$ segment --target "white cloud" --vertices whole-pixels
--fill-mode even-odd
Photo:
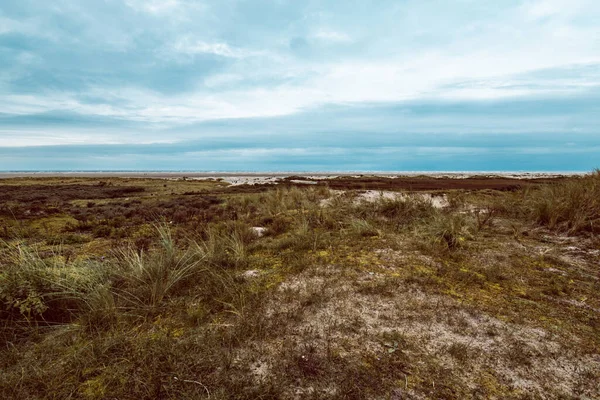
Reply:
[[[535,20],[553,17],[567,18],[576,15],[591,5],[592,9],[595,4],[588,0],[532,0],[524,3],[522,9],[527,19]]]
[[[243,80],[245,78],[239,74],[227,73],[218,74],[207,77],[204,81],[205,86],[211,88],[215,88],[223,86],[237,83]]]
[[[174,52],[188,55],[203,54],[210,54],[222,57],[237,59],[247,58],[247,57],[264,55],[264,52],[256,51],[233,47],[226,43],[222,42],[208,42],[201,40],[194,40],[188,37],[179,40],[172,45],[172,49]]]
[[[35,18],[20,20],[13,19],[1,16],[0,14],[0,34],[13,33],[17,33],[31,35],[41,36],[49,38],[52,38],[52,33],[44,32],[39,26],[39,21]]]
[[[599,44],[587,39],[599,34],[600,28],[586,28],[567,22],[550,25],[524,22],[519,16],[524,11],[520,6],[488,24],[480,24],[477,32],[467,32],[442,45],[422,49],[416,43],[410,52],[400,54],[393,52],[375,54],[368,58],[358,54],[342,57],[302,61],[280,57],[277,62],[260,65],[263,76],[272,78],[285,77],[285,82],[276,85],[244,89],[232,89],[233,84],[258,73],[254,67],[242,63],[239,68],[224,71],[203,80],[208,87],[222,89],[209,96],[201,91],[191,94],[166,98],[156,95],[151,102],[145,100],[135,117],[155,120],[205,120],[215,118],[236,118],[278,116],[329,103],[340,104],[368,102],[391,102],[424,98],[437,98],[462,100],[495,99],[540,95],[560,95],[588,89],[595,84],[586,80],[554,80],[546,84],[547,78],[531,77],[525,82],[517,75],[538,70],[559,69],[582,64],[600,64]],[[267,51],[257,51],[233,47],[226,43],[195,40],[188,36],[174,44],[175,51],[184,54],[211,54],[242,61],[257,55],[265,56]],[[335,42],[351,40],[345,33],[320,28],[313,34],[314,38]],[[542,10],[554,10],[553,6],[561,5],[563,0],[536,1],[533,12],[541,16]],[[463,87],[451,87],[458,83],[464,83]],[[578,4],[584,0],[571,0]]]
[[[113,135],[101,134],[97,132],[91,133],[80,130],[76,132],[54,131],[46,129],[42,133],[34,130],[22,130],[0,129],[0,143],[2,147],[17,147],[36,146],[59,145],[90,144],[119,144],[123,143],[123,138],[118,135]]]
[[[14,22],[11,20],[0,16],[0,34],[4,34],[10,32],[14,29],[13,26]]]
[[[520,75],[532,71],[568,68],[575,65],[600,65],[600,40],[600,27],[575,23],[576,17],[600,16],[600,8],[596,0],[535,0],[504,10],[493,18],[488,17],[472,22],[450,15],[444,23],[456,27],[451,32],[431,26],[414,33],[401,31],[397,26],[372,27],[376,32],[366,41],[368,48],[350,53],[316,54],[301,58],[288,54],[288,37],[296,34],[292,27],[279,27],[256,40],[237,47],[223,40],[209,40],[220,35],[206,28],[176,36],[171,45],[158,51],[164,63],[200,54],[208,54],[223,58],[223,68],[211,76],[199,76],[194,90],[176,94],[162,94],[143,87],[89,88],[87,92],[105,100],[105,104],[90,104],[79,101],[76,93],[64,91],[31,95],[0,95],[0,102],[3,112],[22,115],[58,110],[167,125],[226,118],[272,117],[291,114],[325,104],[339,104],[427,99],[467,100],[556,95],[574,93],[599,86],[597,78],[562,79],[534,76],[524,79]],[[126,0],[131,8],[155,15],[174,12],[182,13],[189,7],[202,7],[199,2],[190,3],[179,0],[152,1]],[[354,39],[343,31],[323,28],[321,20],[313,24],[303,21],[307,24],[298,29],[308,33],[309,38],[331,43],[349,43]],[[407,15],[420,16],[423,10],[409,1],[416,11],[406,10]],[[0,29],[16,29],[0,18]],[[229,14],[225,13],[221,22],[226,25]],[[419,42],[424,36],[427,46]],[[253,82],[254,86],[237,84]]]
[[[341,32],[336,31],[332,30],[322,29],[315,32],[312,37],[316,39],[328,42],[339,43],[345,43],[352,42],[352,38],[348,34]]]
[[[178,8],[182,5],[181,1],[177,0],[126,0],[125,3],[130,7],[138,11],[146,12],[152,14],[160,14],[171,11]]]

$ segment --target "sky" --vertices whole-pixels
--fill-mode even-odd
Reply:
[[[0,170],[184,170],[207,171],[589,171],[600,166],[600,1],[594,0],[178,0],[0,0]]]

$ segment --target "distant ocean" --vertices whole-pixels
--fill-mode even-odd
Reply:
[[[526,176],[535,177],[577,175],[589,173],[590,171],[469,171],[219,171],[185,170],[15,170],[13,171],[0,171],[0,177],[37,176],[58,176],[62,175],[79,176],[95,176],[99,175],[114,176],[129,176],[166,177],[183,175],[191,177],[247,176],[290,176],[294,175],[313,176],[343,176],[366,175],[389,176],[416,176],[420,175],[457,177],[476,176],[514,176],[519,177]]]

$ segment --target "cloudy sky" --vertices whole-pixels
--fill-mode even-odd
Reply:
[[[362,170],[379,171],[432,170],[587,171],[600,166],[600,1],[594,0],[210,0],[0,0],[0,170]]]

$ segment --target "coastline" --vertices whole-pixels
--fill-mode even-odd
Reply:
[[[157,179],[198,178],[206,179],[243,177],[248,178],[283,178],[293,176],[298,176],[308,178],[324,178],[369,176],[380,177],[413,177],[422,176],[434,178],[462,179],[471,177],[490,178],[498,177],[520,179],[556,178],[583,175],[589,172],[548,172],[542,171],[536,172],[508,171],[386,171],[343,171],[339,172],[331,171],[316,172],[306,171],[259,171],[255,172],[239,171],[225,172],[209,171],[205,172],[191,171],[0,171],[0,179],[17,178],[49,178],[64,177],[87,178],[109,177],[116,178],[153,178]]]

